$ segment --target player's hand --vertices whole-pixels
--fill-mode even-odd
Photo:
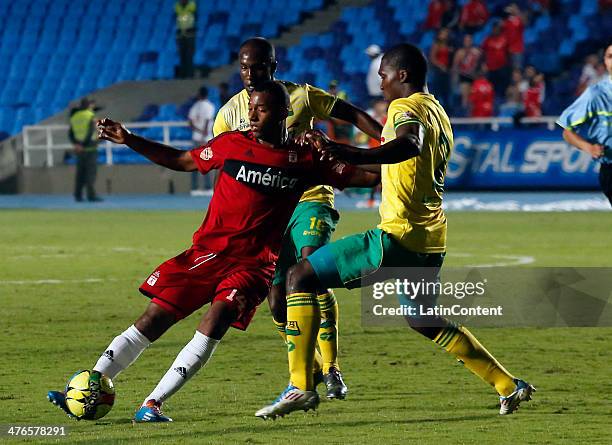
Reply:
[[[321,161],[338,161],[356,165],[358,162],[359,156],[362,150],[348,145],[333,143],[333,142],[318,149]]]
[[[311,129],[313,130],[308,130],[299,135],[296,139],[296,144],[303,145],[309,143],[318,150],[324,146],[328,145],[333,143],[326,134],[319,130]]]
[[[602,157],[604,155],[604,151],[605,149],[603,145],[597,144],[590,144],[586,147],[586,151],[595,159]]]
[[[97,121],[97,126],[98,138],[108,140],[117,144],[125,144],[127,137],[130,133],[125,126],[118,122],[112,120],[108,118],[104,118],[104,119]]]

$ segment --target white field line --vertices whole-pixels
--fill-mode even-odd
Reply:
[[[49,284],[53,285],[58,284],[69,284],[92,283],[99,283],[111,281],[118,281],[117,279],[111,278],[88,278],[86,279],[70,279],[66,280],[60,279],[49,279],[27,280],[0,280],[0,285],[45,285]]]
[[[478,264],[469,264],[463,267],[480,267],[484,268],[497,267],[501,267],[516,266],[530,264],[535,262],[535,257],[530,256],[516,255],[503,255],[496,254],[492,255],[485,255],[493,259],[497,259],[501,260],[488,263]],[[450,256],[465,257],[474,257],[476,254],[464,253],[451,253]]]

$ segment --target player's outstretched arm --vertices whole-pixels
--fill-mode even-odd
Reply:
[[[407,123],[397,128],[396,133],[396,139],[380,146],[376,148],[371,148],[366,150],[343,144],[338,144],[326,138],[321,137],[320,133],[308,132],[305,137],[318,149],[321,154],[321,159],[338,160],[357,165],[370,164],[392,164],[402,162],[419,155],[423,144],[423,132],[419,124],[413,123]]]
[[[97,122],[98,137],[119,144],[123,144],[146,157],[153,162],[157,164],[176,171],[193,171],[197,170],[196,165],[188,151],[179,150],[169,146],[141,137],[130,132],[125,126],[118,122],[106,118]]]
[[[337,99],[335,104],[331,111],[330,116],[333,118],[342,120],[352,124],[371,137],[376,139],[380,139],[382,130],[382,125],[361,109],[341,99]]]

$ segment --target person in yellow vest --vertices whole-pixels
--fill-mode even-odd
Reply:
[[[191,0],[180,0],[175,3],[174,9],[176,18],[176,40],[179,57],[179,72],[177,73],[179,78],[192,78],[194,75],[194,70],[193,59],[195,51],[196,31],[196,16],[197,6],[195,1]]]
[[[83,188],[86,189],[87,200],[91,202],[99,202],[103,200],[97,196],[94,186],[97,172],[97,150],[98,142],[95,130],[95,102],[85,97],[81,102],[79,107],[70,117],[70,123],[69,138],[74,147],[74,151],[76,156],[76,174],[74,196],[76,201],[80,202],[83,201]]]

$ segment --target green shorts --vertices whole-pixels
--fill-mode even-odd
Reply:
[[[332,288],[345,287],[349,289],[360,287],[382,267],[406,267],[441,268],[445,253],[419,253],[410,251],[397,242],[393,237],[380,229],[372,229],[365,232],[342,238],[319,249],[308,258],[320,281],[323,286]]]
[[[314,247],[318,249],[329,242],[339,220],[339,214],[334,208],[324,203],[310,202],[303,202],[298,204],[293,214],[285,232],[281,250],[277,264],[273,281],[273,286],[285,282],[287,270],[301,259],[301,252],[304,247]]]

